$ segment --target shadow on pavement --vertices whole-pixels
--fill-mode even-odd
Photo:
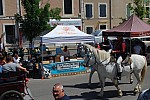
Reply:
[[[64,87],[70,87],[75,88],[84,89],[88,88],[93,89],[100,88],[99,83],[99,82],[95,83],[92,83],[90,87],[89,88],[88,83],[84,83],[72,85],[64,85]],[[105,82],[105,86],[113,86],[115,85],[111,82]],[[121,84],[122,84],[122,83],[121,82]],[[120,85],[120,84],[119,83],[119,85]]]
[[[93,91],[81,93],[81,96],[76,95],[74,96],[70,96],[70,99],[74,99],[78,100],[76,99],[85,100],[110,100],[108,99],[117,97],[121,99],[122,98],[118,96],[118,94],[117,90],[112,90],[108,91],[104,91],[104,94],[103,98],[102,98],[98,96],[99,94],[99,92]],[[127,96],[130,95],[135,96],[133,92],[134,91],[123,91],[123,96]]]
[[[99,83],[92,83],[90,89],[92,90],[89,92],[84,92],[80,94],[80,97],[79,95],[71,96],[69,97],[72,99],[88,100],[109,100],[109,98],[113,98],[117,97],[120,98],[118,95],[118,93],[116,89],[115,90],[111,90],[105,91],[104,89],[104,94],[103,98],[100,98],[99,96],[99,92],[93,91],[93,89],[100,88],[99,85]],[[64,87],[78,88],[81,89],[89,89],[88,84],[89,83],[81,83],[83,84],[68,85],[64,85]],[[136,95],[132,92],[134,91],[121,91],[123,92],[123,96],[127,96],[130,95],[134,96]],[[107,82],[105,83],[106,85],[104,86],[113,86],[115,85],[111,82]],[[122,84],[127,84],[125,83],[119,83]]]

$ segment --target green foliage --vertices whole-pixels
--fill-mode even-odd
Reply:
[[[33,39],[34,38],[40,35],[42,31],[48,30],[50,29],[50,25],[46,23],[49,21],[49,18],[60,19],[61,17],[59,15],[61,10],[59,9],[61,8],[56,8],[55,10],[55,8],[50,10],[50,5],[48,2],[44,7],[40,8],[39,5],[40,0],[23,0],[22,3],[22,4],[24,7],[26,13],[25,14],[22,20],[21,19],[23,33],[30,42],[31,44]]]
[[[61,18],[59,15],[61,11],[61,9],[57,7],[55,8],[50,10],[50,15],[52,19],[60,20]]]
[[[133,13],[139,17],[141,19],[145,18],[146,16],[146,15],[150,12],[146,11],[146,9],[144,5],[145,4],[144,0],[132,0],[134,4],[133,6],[130,6],[131,11],[132,9],[132,13]]]
[[[136,15],[141,19],[146,18],[146,16],[150,16],[150,12],[146,10],[146,9],[145,5],[149,5],[150,1],[150,0],[131,0],[131,3],[128,4],[129,8],[132,13]],[[126,18],[120,18],[122,21],[120,24],[127,20]],[[148,23],[150,23],[150,20],[148,20]]]

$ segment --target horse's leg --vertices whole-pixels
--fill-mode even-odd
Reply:
[[[99,72],[98,75],[101,85],[101,90],[99,96],[102,97],[103,97],[104,92],[105,80],[107,78],[100,76]]]
[[[132,72],[131,74],[130,72],[130,84],[134,83],[133,82]]]
[[[118,80],[116,79],[112,79],[113,82],[118,91],[119,96],[121,97],[123,95],[122,91],[119,87],[118,84]]]
[[[94,72],[96,71],[95,68],[92,68],[89,76],[89,81],[88,86],[92,85],[91,84],[91,79]]]
[[[135,73],[134,71],[134,74],[137,80],[137,83],[134,89],[134,93],[136,93],[136,94],[140,92],[141,90],[141,80],[140,75],[141,77],[140,73]]]

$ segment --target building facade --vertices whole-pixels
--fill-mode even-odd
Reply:
[[[127,19],[131,14],[132,16],[132,11],[130,10],[130,6],[134,6],[133,1],[134,0],[81,0],[81,11],[83,26],[83,31],[89,34],[95,31],[96,30],[105,30],[110,29],[117,26],[124,21],[121,19]],[[150,11],[150,2],[149,4],[148,0],[143,0],[144,4],[145,7],[148,12]],[[150,17],[150,15],[149,13],[146,17],[145,15],[144,21],[147,22],[147,21]]]
[[[61,8],[61,12],[60,15],[62,19],[60,21],[56,21],[56,20],[50,18],[48,23],[52,26],[55,24],[56,25],[74,25],[80,29],[80,30],[85,32],[89,34],[95,31],[96,30],[103,30],[110,29],[114,27],[120,25],[118,24],[122,22],[122,18],[125,19],[131,15],[132,13],[129,8],[129,5],[133,3],[132,0],[41,0],[40,4],[40,7],[44,6],[46,3],[50,3],[50,9],[53,8],[57,8],[55,7]],[[22,16],[24,12],[23,8],[21,4],[21,0],[0,0],[0,36],[2,44],[3,44],[7,47],[18,44],[19,45],[22,41],[22,35],[19,30],[19,25],[17,25],[15,19],[14,15],[18,13]],[[149,11],[150,9],[150,4],[145,2],[149,1],[147,0],[143,0],[145,3],[146,10]],[[150,18],[150,15],[148,14],[145,19],[146,20]],[[19,39],[21,42],[17,43],[18,41]]]
[[[123,20],[120,18],[126,18],[127,16],[127,6],[130,2],[131,4],[131,0],[83,0],[83,4],[81,5],[84,6],[80,8],[82,8],[82,15],[83,25],[84,23],[83,31],[89,34],[96,30],[103,30],[110,29],[114,27],[119,25],[119,23]]]
[[[0,37],[2,44],[3,44],[7,47],[14,45],[18,41],[19,37],[19,32],[18,34],[19,30],[15,27],[15,16],[14,18],[15,14],[19,13],[17,14],[22,14],[21,8],[22,10],[21,4],[21,0],[0,0]]]
[[[50,3],[50,8],[55,8],[57,7],[61,9],[61,14],[60,12],[61,20],[59,21],[55,21],[57,20],[51,19],[49,21],[49,23],[51,26],[56,25],[74,25],[78,28],[81,29],[82,25],[80,15],[81,10],[80,7],[80,0],[41,0],[41,6],[45,5],[46,3]]]

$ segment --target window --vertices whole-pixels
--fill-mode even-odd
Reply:
[[[0,15],[3,15],[3,4],[2,0],[0,0]]]
[[[146,8],[146,12],[148,12],[146,16],[146,18],[150,18],[150,7],[148,5]]]
[[[86,27],[86,30],[87,34],[91,34],[93,31],[93,27]]]
[[[130,3],[126,5],[126,12],[127,18],[131,16],[132,13],[131,12],[130,6],[131,8],[131,3]]]
[[[92,9],[92,4],[86,4],[85,6],[86,12],[86,16],[87,18],[91,18],[93,16],[92,12],[93,8]]]
[[[144,0],[144,4],[145,4],[149,3],[149,0]]]
[[[72,0],[64,0],[64,14],[72,14]]]
[[[105,4],[99,4],[99,17],[107,17],[107,5]]]
[[[107,25],[101,25],[99,26],[100,28],[98,29],[102,30],[106,30],[107,29]]]
[[[17,43],[15,41],[15,25],[5,25],[6,39],[6,43],[13,44]]]

